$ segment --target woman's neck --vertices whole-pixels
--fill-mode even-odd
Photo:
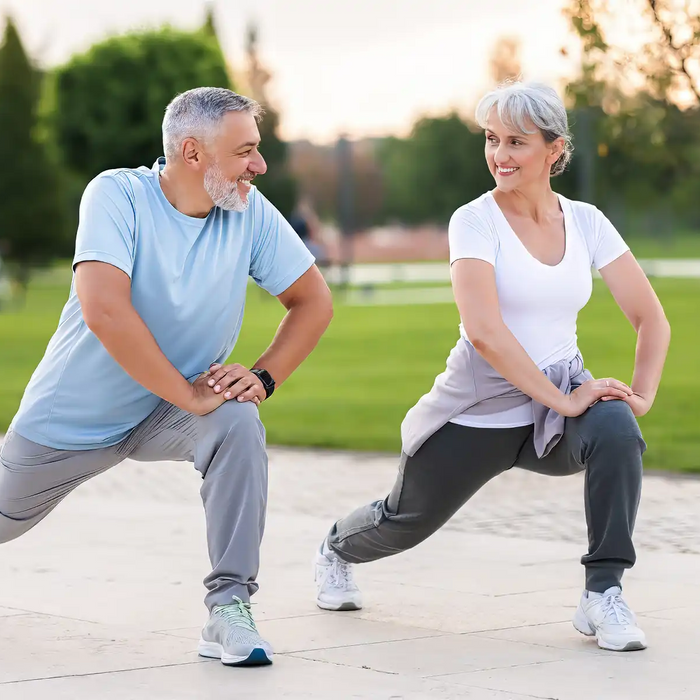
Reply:
[[[538,184],[531,187],[504,192],[497,188],[492,191],[492,195],[501,209],[512,213],[518,216],[529,218],[536,222],[543,221],[551,217],[554,212],[558,213],[560,208],[557,195],[551,188],[548,180],[545,186]]]

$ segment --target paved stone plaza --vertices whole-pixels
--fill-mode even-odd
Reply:
[[[393,457],[281,449],[270,450],[270,504],[261,575],[254,613],[261,632],[275,646],[275,663],[270,667],[236,670],[197,656],[195,648],[205,616],[202,579],[208,571],[198,476],[188,463],[123,464],[80,488],[30,534],[0,548],[0,700],[164,700],[230,698],[408,699],[429,698],[600,700],[670,700],[700,697],[700,607],[697,602],[700,576],[700,479],[647,475],[637,529],[638,565],[625,579],[625,594],[648,636],[649,650],[624,654],[604,652],[573,629],[570,620],[580,596],[582,569],[578,562],[586,543],[581,476],[555,479],[514,471],[491,483],[437,535],[409,553],[359,568],[357,577],[365,597],[365,610],[352,613],[325,613],[316,608],[311,573],[312,553],[334,518],[359,504],[386,494],[393,481],[396,461]]]

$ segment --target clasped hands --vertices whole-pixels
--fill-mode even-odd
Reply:
[[[239,364],[222,365],[218,364],[212,364],[208,371],[199,376],[192,384],[192,406],[190,412],[200,415],[204,415],[214,410],[227,401],[234,400],[241,403],[251,402],[258,406],[266,397],[266,391],[260,379],[248,369]]]

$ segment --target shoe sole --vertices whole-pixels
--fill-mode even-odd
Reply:
[[[337,604],[328,603],[321,601],[317,599],[316,603],[318,607],[324,610],[333,611],[356,611],[362,609],[362,606],[352,602],[345,602],[339,605]]]
[[[602,639],[583,616],[579,607],[572,622],[574,627],[578,632],[587,637],[595,637],[599,647],[605,650],[620,652],[634,651],[638,651],[646,649],[646,644],[637,640],[633,640],[628,642],[623,645],[614,645]]]
[[[219,659],[224,665],[231,666],[255,666],[268,665],[272,664],[272,660],[273,654],[266,652],[263,648],[257,647],[252,650],[247,656],[237,656],[225,653],[222,646],[217,643],[200,640],[198,647],[198,654],[203,657],[208,658]]]

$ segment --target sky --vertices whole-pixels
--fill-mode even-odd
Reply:
[[[441,114],[453,108],[469,115],[478,97],[490,87],[488,64],[493,46],[504,36],[520,37],[524,78],[543,80],[557,87],[571,66],[560,57],[559,49],[573,40],[561,11],[563,0],[298,0],[257,0],[253,2],[215,0],[214,6],[222,48],[234,69],[244,67],[245,28],[251,20],[259,25],[261,59],[273,75],[269,96],[281,114],[281,130],[283,138],[330,142],[342,132],[353,138],[407,133],[417,116]],[[169,24],[187,30],[202,24],[206,6],[203,0],[0,0],[0,15],[10,13],[17,23],[27,50],[42,66],[56,65],[107,36],[133,29]]]

